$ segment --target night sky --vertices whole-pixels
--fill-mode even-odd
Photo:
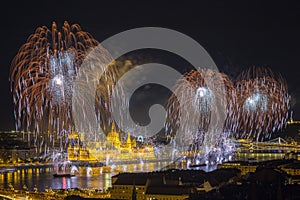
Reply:
[[[49,1],[48,3],[27,1],[19,3],[15,1],[8,1],[8,6],[2,5],[1,18],[1,31],[0,62],[1,66],[0,81],[1,94],[0,103],[0,131],[14,129],[13,106],[9,83],[9,77],[10,63],[20,47],[24,44],[29,35],[33,33],[37,27],[45,25],[50,28],[53,21],[57,22],[60,27],[63,22],[67,20],[70,24],[77,23],[100,42],[113,35],[126,30],[134,28],[151,26],[169,28],[179,31],[193,38],[201,44],[213,58],[220,70],[234,78],[243,69],[253,66],[268,66],[275,72],[281,73],[287,81],[292,99],[292,109],[294,113],[294,119],[300,119],[300,90],[298,86],[300,82],[300,4],[294,3],[254,3],[245,3],[245,1],[212,3],[194,4],[187,1],[170,1],[166,3],[151,1],[124,2],[110,1],[69,1],[65,2],[57,1]]]

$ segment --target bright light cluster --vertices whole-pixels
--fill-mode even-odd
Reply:
[[[264,94],[256,93],[254,93],[254,94],[248,97],[245,101],[244,105],[244,110],[247,112],[251,112],[255,111],[260,110],[263,112],[267,111],[268,101],[268,96]]]
[[[54,103],[57,104],[68,103],[71,101],[72,95],[72,87],[74,80],[76,76],[76,69],[77,67],[75,61],[76,61],[75,57],[75,53],[73,49],[72,51],[60,52],[55,56],[50,56],[49,60],[49,64],[50,78],[48,85],[48,89],[51,94]]]

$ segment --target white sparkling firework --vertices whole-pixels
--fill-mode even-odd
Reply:
[[[65,21],[60,31],[58,30],[55,21],[50,30],[45,26],[37,28],[34,34],[30,35],[26,43],[22,45],[12,62],[10,75],[11,87],[15,109],[16,129],[32,131],[35,133],[35,141],[37,146],[54,144],[54,138],[60,138],[59,133],[64,130],[70,132],[72,128],[71,102],[72,94],[72,84],[77,72],[77,69],[85,57],[89,49],[98,45],[97,41],[91,37],[88,33],[81,30],[80,26],[76,24],[70,25]]]
[[[230,109],[234,103],[232,102],[231,98],[234,93],[234,87],[232,83],[225,74],[208,69],[201,69],[197,70],[193,70],[188,73],[184,74],[182,78],[177,81],[174,94],[168,99],[166,130],[167,134],[173,136],[178,132],[182,132],[185,137],[179,142],[185,145],[189,145],[189,150],[195,157],[203,162],[207,161],[211,164],[216,164],[228,159],[233,150],[232,145],[228,145],[230,132],[226,131],[229,129],[229,124],[231,114]],[[184,141],[191,138],[193,139],[193,143],[187,144]],[[183,104],[179,104],[178,98],[182,99]],[[220,108],[226,108],[224,113]]]
[[[260,68],[253,67],[247,70],[240,75],[236,84],[237,98],[238,105],[236,108],[234,116],[236,121],[233,130],[236,134],[236,138],[243,138],[252,139],[258,141],[271,138],[272,134],[281,130],[286,127],[286,123],[290,116],[290,98],[288,91],[287,84],[281,76],[275,76],[270,69]]]

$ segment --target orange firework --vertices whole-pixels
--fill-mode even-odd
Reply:
[[[167,115],[166,128],[167,134],[173,135],[179,132],[184,133],[185,137],[194,138],[198,141],[199,133],[203,133],[206,135],[199,139],[207,141],[205,142],[213,141],[219,137],[219,135],[211,134],[212,135],[206,134],[210,126],[215,130],[216,134],[228,129],[230,129],[230,125],[229,121],[231,118],[231,113],[230,111],[235,104],[232,97],[235,96],[235,89],[233,84],[229,78],[225,74],[209,69],[200,69],[198,70],[193,70],[183,75],[184,76],[177,81],[174,92],[168,101],[167,108]],[[216,126],[218,130],[214,129]]]
[[[286,126],[286,123],[290,116],[290,99],[286,82],[280,75],[274,76],[273,72],[269,69],[263,68],[253,67],[241,73],[236,84],[238,106],[235,111],[235,115],[237,118],[236,124],[233,131],[237,133],[237,137],[254,139],[258,140],[262,140],[270,137],[273,132],[279,131]]]
[[[21,129],[34,131],[36,133],[44,132],[46,134],[56,132],[58,133],[71,131],[73,125],[72,114],[72,94],[74,83],[78,75],[80,67],[90,50],[97,46],[99,47],[99,43],[88,33],[82,30],[78,24],[70,25],[65,21],[60,31],[54,21],[50,30],[45,25],[36,29],[35,33],[30,36],[24,45],[22,45],[12,62],[10,75],[11,87],[15,109],[16,128]],[[105,97],[104,100],[109,101],[107,95],[111,87],[105,85],[114,82],[112,77],[115,70],[105,71],[105,78],[99,78],[97,90],[101,90],[101,95]],[[100,62],[104,59],[110,61],[108,54],[103,48],[103,53],[104,57],[97,57],[92,61]],[[98,109],[105,109],[103,106]],[[96,103],[99,98],[95,98]],[[100,47],[98,50],[102,51]]]

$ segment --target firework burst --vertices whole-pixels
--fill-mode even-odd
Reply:
[[[183,77],[177,81],[174,92],[168,101],[167,108],[166,132],[170,135],[181,134],[183,135],[178,142],[182,143],[186,145],[185,139],[193,142],[187,145],[192,145],[192,148],[202,151],[203,155],[201,156],[207,156],[223,138],[228,136],[227,132],[230,128],[230,121],[232,113],[230,111],[235,104],[232,100],[235,95],[235,91],[234,86],[228,77],[222,73],[208,69],[200,69],[198,70],[193,70],[183,75]]]
[[[237,137],[242,138],[255,139],[256,141],[265,139],[266,138],[270,138],[272,133],[282,130],[286,125],[287,120],[289,119],[290,99],[286,82],[280,75],[274,76],[273,72],[270,69],[253,67],[241,73],[236,84],[237,98],[238,103],[235,112],[237,122],[233,131],[237,133]]]
[[[14,113],[16,121],[16,128],[19,129],[35,131],[36,133],[45,132],[55,132],[59,133],[64,130],[71,131],[72,123],[71,103],[73,82],[76,77],[79,68],[89,49],[98,45],[98,43],[89,33],[82,31],[80,26],[76,24],[70,25],[65,21],[60,31],[57,27],[55,21],[50,30],[45,26],[37,28],[34,34],[30,35],[25,44],[21,46],[18,53],[14,58],[12,62],[10,75],[11,87],[15,109]]]

